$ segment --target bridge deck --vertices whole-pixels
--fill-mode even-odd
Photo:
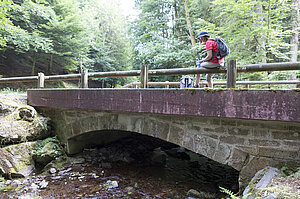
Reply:
[[[270,120],[300,122],[300,92],[296,90],[221,90],[215,89],[211,90],[197,89],[30,89],[28,92],[28,104],[37,107],[62,108],[74,108],[90,110],[116,111],[129,112],[163,114],[188,115],[235,118],[247,119]]]

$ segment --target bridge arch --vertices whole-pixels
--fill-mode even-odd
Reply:
[[[215,161],[232,167],[240,173],[240,184],[247,184],[254,174],[259,170],[267,166],[276,166],[278,162],[282,162],[299,161],[300,157],[299,146],[299,135],[300,124],[293,122],[265,121],[225,118],[191,116],[142,113],[117,112],[107,111],[91,111],[79,109],[51,109],[43,108],[42,112],[51,118],[54,124],[55,132],[65,147],[67,152],[71,154],[79,152],[84,146],[80,140],[76,140],[76,138],[87,135],[87,132],[106,131],[110,134],[115,131],[122,131],[125,137],[128,133],[133,132],[154,137],[172,143],[209,158]],[[113,135],[110,139],[115,139]]]
[[[185,116],[184,117],[178,116],[147,114],[119,113],[95,112],[75,113],[72,111],[67,111],[63,114],[66,123],[64,128],[60,129],[64,132],[58,132],[58,136],[66,146],[66,149],[69,154],[73,154],[81,151],[85,145],[83,137],[96,131],[106,131],[109,133],[104,137],[97,137],[98,140],[91,140],[99,144],[121,138],[129,135],[130,132],[133,132],[157,138],[172,143],[209,158],[219,163],[228,165],[237,170],[241,170],[247,159],[247,154],[236,150],[232,144],[220,141],[218,134],[223,130],[225,134],[226,129],[216,128],[212,129],[208,127],[215,121],[208,118]],[[113,131],[122,131],[123,133],[117,136]],[[72,115],[72,119],[68,117]]]

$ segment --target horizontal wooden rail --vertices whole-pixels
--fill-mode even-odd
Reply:
[[[291,63],[287,62],[288,63],[275,63],[263,64],[241,65],[237,65],[237,72],[252,72],[273,71],[299,70],[300,70],[300,62],[295,63]],[[198,74],[221,73],[226,73],[227,70],[222,68],[218,69],[193,68],[192,68],[178,68],[174,69],[166,69],[148,70],[149,76],[160,76],[181,75]],[[134,70],[132,71],[121,71],[103,72],[99,72],[89,73],[88,76],[89,79],[98,78],[125,77],[134,76],[139,76],[141,72],[140,70]],[[59,75],[45,76],[45,81],[69,80],[81,79],[81,74],[68,74],[66,75]],[[0,78],[0,83],[19,82],[25,82],[36,81],[38,78],[38,76],[27,76],[25,77],[20,77]]]
[[[143,69],[141,70],[123,71],[101,72],[95,72],[89,73],[85,70],[81,71],[81,74],[54,75],[50,76],[45,76],[40,73],[38,76],[16,77],[0,78],[0,83],[26,82],[38,81],[38,87],[44,87],[44,81],[70,80],[76,80],[80,79],[82,83],[82,87],[87,87],[86,83],[87,79],[102,78],[121,77],[140,76],[144,78],[143,82],[148,79],[148,76],[166,76],[185,75],[200,74],[223,73],[227,73],[229,76],[228,70],[225,68],[216,69],[196,68],[177,68],[173,69],[165,69],[147,70]],[[269,71],[279,71],[296,70],[300,70],[300,62],[293,63],[289,62],[283,63],[271,63],[261,64],[239,65],[233,67],[236,71],[237,73],[241,73]],[[232,81],[230,85],[235,82],[235,77],[229,81]],[[146,74],[141,75],[142,71],[146,71]],[[255,83],[246,83],[249,85]],[[169,81],[168,85],[172,85]],[[267,84],[272,84],[271,82]],[[217,82],[214,83],[217,85]],[[239,84],[238,82],[235,83]]]
[[[237,81],[236,84],[239,85],[246,85],[244,86],[251,85],[271,85],[290,84],[300,84],[300,80],[284,80],[282,81]],[[164,86],[175,85],[177,86],[180,85],[180,82],[171,82],[165,81],[167,82],[148,82],[148,85],[160,85]],[[132,82],[130,83],[125,85],[120,88],[129,88],[133,86],[138,86],[142,84],[139,82]],[[216,82],[218,81],[214,82],[214,85],[226,85],[227,82],[224,81],[220,82]],[[206,81],[203,81],[199,82],[199,85],[206,85],[207,83]]]
[[[279,71],[296,70],[300,70],[300,62],[293,63],[287,62],[285,63],[277,63],[259,64],[241,65],[237,65],[237,72],[240,73],[254,72],[273,71]],[[165,69],[149,70],[149,76],[162,76],[179,75],[200,74],[206,74],[221,73],[225,73],[228,71],[224,68],[216,69],[196,68],[178,68],[174,69]]]
[[[171,85],[180,85],[180,82],[171,82],[167,81],[165,82],[148,82],[148,85],[163,85],[167,87]],[[127,84],[121,87],[122,88],[128,88],[132,86],[137,86],[141,85],[141,82],[133,82],[128,84]]]
[[[14,77],[4,78],[0,78],[0,83],[7,83],[22,82],[29,82],[36,81],[38,80],[38,76],[28,76],[26,77]]]

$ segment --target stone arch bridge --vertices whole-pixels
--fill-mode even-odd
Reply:
[[[52,119],[56,133],[69,154],[78,152],[88,145],[93,144],[101,144],[118,139],[123,136],[127,136],[130,132],[134,132],[158,138],[178,145],[223,164],[229,165],[240,172],[240,184],[246,184],[256,172],[266,166],[275,166],[284,162],[300,163],[300,92],[296,90],[214,90],[192,89],[33,89],[28,91],[28,104],[34,106],[41,112]],[[121,136],[116,136],[115,131],[122,131]],[[98,135],[99,130],[105,132]]]

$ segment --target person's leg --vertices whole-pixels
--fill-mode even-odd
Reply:
[[[196,78],[194,86],[195,88],[199,88],[199,83],[201,78],[201,74],[196,74]],[[199,65],[201,66],[197,68],[200,68],[202,67],[202,64]]]
[[[207,68],[210,69],[216,68],[220,66],[218,63],[207,62],[203,62],[201,65],[201,67]],[[207,84],[209,88],[213,88],[213,82],[212,80],[213,74],[207,74],[206,76]]]
[[[213,88],[213,83],[212,78],[214,74],[207,74],[206,77],[207,83],[209,88]]]
[[[194,87],[198,88],[199,87],[200,77],[201,79],[201,74],[196,74],[196,79]]]
[[[209,69],[216,68],[220,66],[218,63],[207,62],[203,62],[202,64],[201,62],[201,67],[203,67]]]

